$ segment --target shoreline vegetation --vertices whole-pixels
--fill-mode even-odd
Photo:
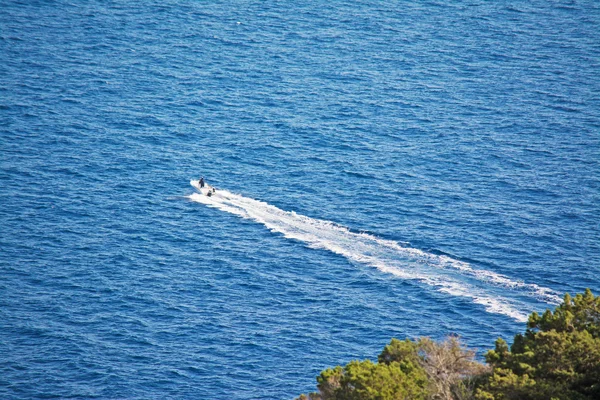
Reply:
[[[317,378],[317,392],[300,395],[296,400],[468,400],[587,400],[600,399],[600,296],[595,297],[588,288],[583,294],[577,294],[574,298],[565,293],[563,301],[554,311],[547,310],[541,315],[535,312],[529,316],[525,333],[516,335],[510,348],[505,340],[498,338],[495,343],[495,348],[485,354],[485,365],[475,360],[475,351],[466,348],[457,337],[450,337],[440,343],[427,338],[399,340],[394,339],[383,349],[376,362],[354,360],[344,366],[325,369]]]

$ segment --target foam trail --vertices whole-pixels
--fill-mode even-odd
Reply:
[[[519,321],[527,321],[527,313],[522,311],[523,305],[515,297],[532,297],[545,303],[556,304],[561,301],[560,297],[550,289],[531,284],[513,280],[506,276],[490,271],[474,268],[470,264],[441,255],[437,255],[413,248],[405,247],[394,241],[381,239],[367,233],[353,233],[346,228],[329,221],[315,219],[291,212],[285,211],[267,203],[222,190],[210,197],[206,195],[207,188],[200,189],[197,181],[191,181],[191,185],[202,192],[188,196],[191,200],[261,223],[274,232],[281,233],[286,237],[307,243],[310,247],[326,249],[334,253],[339,254],[354,262],[368,265],[403,279],[416,281],[432,287],[441,292],[469,299],[474,303],[483,305],[488,312],[506,315]],[[503,295],[507,292],[513,296],[509,299]]]

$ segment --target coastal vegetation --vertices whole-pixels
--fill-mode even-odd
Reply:
[[[402,399],[427,400],[585,400],[600,399],[600,296],[595,297],[589,289],[573,297],[566,293],[561,304],[553,311],[547,310],[541,315],[534,312],[529,316],[526,331],[515,336],[511,347],[501,338],[497,339],[494,349],[487,352],[484,364],[477,361],[474,351],[468,349],[455,337],[450,337],[440,343],[427,338],[399,340],[394,338],[383,350],[375,363],[369,360],[352,361],[344,366],[325,369],[317,378],[317,392],[299,396],[296,400],[398,400]]]

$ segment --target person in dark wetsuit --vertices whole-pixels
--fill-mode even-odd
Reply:
[[[199,181],[199,184],[202,189],[205,185],[204,179],[202,176]]]

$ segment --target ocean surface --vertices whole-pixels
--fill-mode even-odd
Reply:
[[[315,377],[322,369],[355,359],[375,358],[390,338],[443,337],[454,334],[482,355],[499,335],[508,340],[525,329],[527,314],[556,306],[565,292],[576,294],[588,287],[600,294],[600,4],[596,1],[303,1],[4,1],[0,4],[0,397],[4,399],[58,398],[139,399],[289,399],[315,388]],[[201,176],[218,191],[211,197],[200,194],[191,184]]]

